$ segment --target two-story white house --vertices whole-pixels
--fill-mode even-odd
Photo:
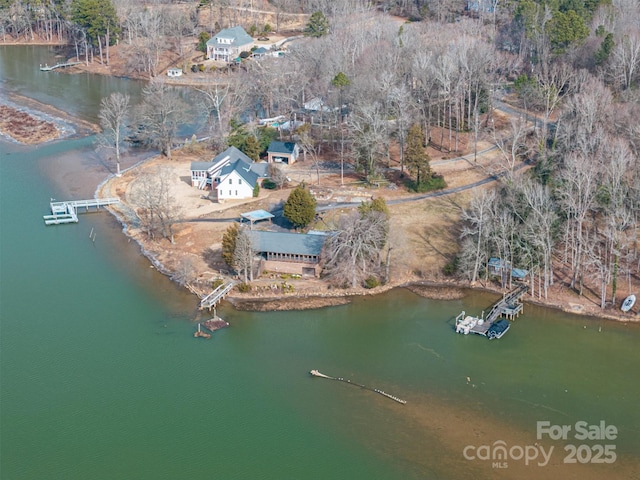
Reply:
[[[267,163],[263,162],[258,163],[254,162],[237,148],[232,146],[219,154],[210,162],[191,162],[191,182],[193,186],[203,190],[209,188],[216,193],[219,203],[227,200],[251,198],[256,184],[260,184],[263,179],[267,177]]]
[[[224,29],[207,41],[207,59],[229,62],[235,59],[244,51],[250,51],[254,44],[253,38],[245,32],[243,28],[239,26]]]

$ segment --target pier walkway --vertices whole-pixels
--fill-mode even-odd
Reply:
[[[472,333],[487,336],[490,328],[498,319],[502,315],[512,320],[518,316],[523,310],[523,306],[521,299],[528,290],[528,285],[522,285],[504,295],[502,299],[498,300],[491,308],[488,315],[484,318],[484,312],[480,318],[467,315],[464,311],[455,318],[455,331],[458,333],[467,334]]]
[[[55,202],[50,202],[51,215],[43,215],[45,225],[52,225],[74,223],[78,223],[78,213],[84,213],[77,210],[84,207],[84,212],[96,211],[105,206],[116,204],[120,202],[119,198],[106,198],[104,199],[96,199]]]
[[[51,66],[49,66],[45,64],[44,66],[40,65],[40,71],[48,72],[60,68],[64,68],[80,64],[83,62],[68,62],[66,63],[61,63]]]
[[[235,285],[233,281],[219,286],[213,291],[202,299],[199,307],[201,311],[206,308],[210,310],[216,306],[233,287]]]

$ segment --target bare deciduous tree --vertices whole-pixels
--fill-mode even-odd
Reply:
[[[103,98],[101,102],[101,108],[99,114],[100,124],[103,130],[101,134],[97,136],[99,146],[112,149],[114,150],[116,155],[117,175],[120,175],[120,165],[122,137],[130,107],[128,95],[116,92],[107,97]]]
[[[364,214],[356,211],[340,218],[336,233],[329,236],[325,242],[323,257],[325,261],[323,272],[331,281],[338,285],[349,285],[354,289],[370,275],[379,273],[381,265],[381,252],[387,241],[389,226],[389,220],[387,214],[377,211],[370,211]]]
[[[143,101],[138,113],[142,129],[142,134],[167,157],[171,159],[171,153],[179,125],[187,120],[187,111],[188,107],[176,91],[161,81],[153,80],[143,89]]]
[[[133,184],[133,194],[138,207],[137,211],[141,226],[148,235],[152,238],[159,234],[173,243],[173,225],[180,219],[181,209],[173,194],[171,172],[168,168],[158,168],[150,172],[146,172],[140,175]]]
[[[236,270],[244,276],[244,282],[253,281],[254,277],[253,272],[253,261],[256,254],[252,244],[252,240],[250,232],[247,228],[241,228],[236,239],[235,248],[233,257]]]

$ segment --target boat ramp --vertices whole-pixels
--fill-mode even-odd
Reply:
[[[455,329],[456,333],[467,334],[471,333],[491,337],[490,331],[491,327],[503,316],[509,320],[513,320],[519,316],[523,311],[523,304],[521,300],[528,289],[527,285],[522,285],[508,293],[503,295],[502,299],[498,300],[491,308],[488,315],[484,318],[484,311],[480,318],[468,315],[463,310],[455,319]],[[506,330],[503,330],[499,336],[502,336]]]
[[[45,225],[54,225],[72,223],[78,223],[78,213],[97,211],[102,207],[116,204],[120,202],[119,198],[106,198],[100,199],[79,200],[56,202],[53,201],[50,203],[51,215],[43,215]],[[78,210],[84,208],[84,212]]]

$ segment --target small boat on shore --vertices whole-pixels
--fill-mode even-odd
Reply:
[[[636,296],[632,294],[631,294],[624,300],[622,304],[621,309],[624,313],[629,312],[634,305],[636,300]]]

